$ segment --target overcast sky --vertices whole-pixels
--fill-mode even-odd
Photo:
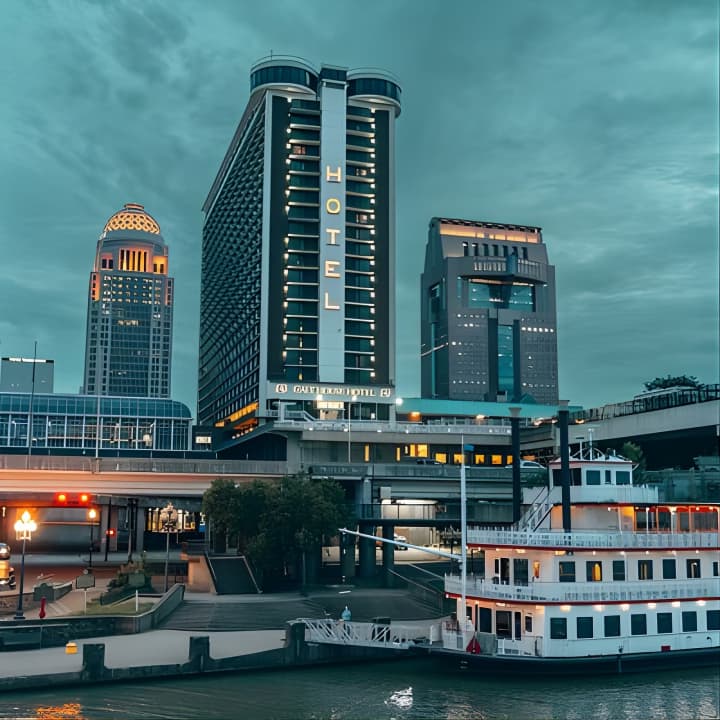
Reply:
[[[202,205],[248,98],[250,65],[268,53],[300,55],[313,63],[389,69],[401,79],[403,111],[397,122],[398,393],[419,395],[419,282],[429,219],[434,215],[541,226],[551,262],[557,267],[560,395],[587,407],[631,398],[648,378],[686,373],[706,382],[718,382],[718,0],[480,0],[433,2],[427,0],[299,1],[141,0],[81,2],[77,0],[4,0],[0,28],[0,63],[3,73],[0,107],[0,356],[31,355],[37,339],[39,356],[55,359],[55,390],[76,393],[82,383],[88,282],[98,237],[107,219],[127,202],[141,202],[159,223],[169,248],[171,275],[175,277],[173,396],[196,411],[197,363]]]

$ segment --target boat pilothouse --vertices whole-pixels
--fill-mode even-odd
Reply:
[[[669,505],[659,502],[657,488],[633,483],[633,464],[621,456],[604,454],[591,447],[569,458],[569,501],[563,506],[560,459],[550,462],[547,488],[523,488],[524,515],[513,528],[467,528],[467,547],[484,551],[484,573],[468,576],[463,589],[461,576],[445,576],[446,595],[457,598],[457,623],[447,623],[443,638],[444,649],[458,651],[474,663],[507,660],[525,660],[605,665],[608,670],[658,667],[676,662],[703,664],[720,661],[720,505],[700,504]]]

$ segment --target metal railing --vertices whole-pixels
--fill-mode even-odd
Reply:
[[[601,533],[587,532],[533,532],[502,529],[487,529],[469,528],[467,532],[468,544],[499,545],[522,547],[582,549],[679,549],[683,548],[694,549],[720,548],[720,536],[716,530],[704,532],[650,532],[646,533],[626,532],[605,532]]]
[[[301,618],[297,621],[304,623],[306,627],[306,641],[320,643],[394,649],[407,649],[415,645],[418,638],[431,639],[438,634],[431,623],[426,626],[355,622],[330,619],[317,619]]]
[[[583,602],[642,602],[682,599],[698,599],[720,596],[720,578],[692,579],[677,581],[586,582],[578,583],[569,583],[534,581],[528,585],[502,585],[480,577],[469,576],[466,583],[466,594],[508,601]],[[459,595],[462,590],[460,577],[455,575],[445,575],[445,591]]]

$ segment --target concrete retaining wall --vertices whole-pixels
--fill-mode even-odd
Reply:
[[[83,665],[80,671],[68,673],[42,674],[8,678],[0,678],[0,691],[20,690],[59,687],[82,684],[145,680],[214,673],[277,669],[318,665],[399,659],[408,657],[409,651],[311,643],[305,642],[305,625],[300,622],[287,623],[284,647],[241,656],[213,659],[210,655],[209,636],[189,637],[188,661],[182,663],[122,668],[106,668],[105,663],[105,644],[83,644]]]

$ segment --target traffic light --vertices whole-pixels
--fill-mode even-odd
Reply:
[[[115,536],[116,532],[117,531],[113,528],[110,528],[106,530],[106,535],[107,537],[111,537]]]
[[[56,492],[54,498],[53,506],[64,507],[84,507],[92,504],[93,497],[92,494],[84,492],[80,493],[60,492]]]

